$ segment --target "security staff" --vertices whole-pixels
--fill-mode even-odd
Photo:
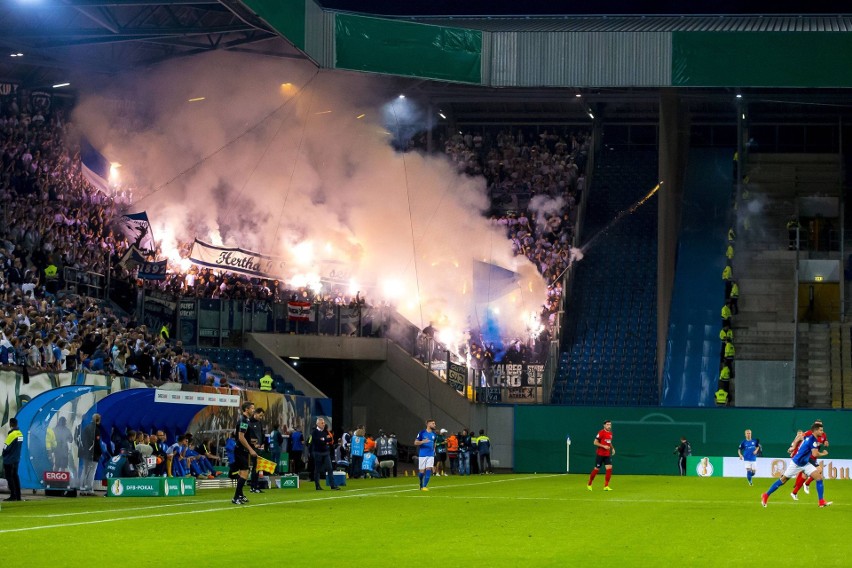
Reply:
[[[490,438],[485,434],[485,430],[481,429],[477,438],[477,442],[479,451],[480,467],[480,474],[489,474],[493,473],[490,455],[491,449],[491,445]]]
[[[726,302],[723,306],[721,310],[722,326],[730,326],[732,314],[729,304]]]
[[[322,490],[320,483],[321,476],[329,475],[329,487],[333,490],[339,490],[335,483],[330,457],[330,446],[333,439],[327,428],[324,418],[321,417],[316,419],[316,427],[313,431],[309,441],[309,446],[314,464],[314,478],[316,490]]]
[[[733,363],[735,356],[735,348],[733,342],[727,342],[725,345],[725,364],[730,367]]]
[[[724,385],[730,380],[731,376],[731,370],[727,363],[723,363],[720,373],[719,377],[720,381],[725,381]]]
[[[261,391],[272,391],[273,383],[274,381],[269,370],[267,370],[264,376],[260,378],[259,382]]]
[[[726,390],[720,385],[714,396],[715,396],[715,401],[717,406],[726,406],[728,402],[728,391]]]
[[[725,347],[726,343],[733,340],[733,332],[728,324],[720,330],[719,337],[721,342],[720,351],[720,362],[724,362],[725,352]]]
[[[47,292],[55,295],[58,291],[58,269],[56,265],[51,262],[44,270],[45,280],[45,287]]]
[[[23,441],[23,434],[18,428],[18,423],[16,418],[9,419],[9,430],[2,453],[4,470],[4,476],[7,481],[10,493],[10,497],[6,498],[5,501],[22,501],[20,480],[18,471]]]
[[[735,315],[739,313],[738,306],[739,288],[736,281],[732,280],[731,283],[731,289],[729,295],[729,302],[731,306],[732,313]]]

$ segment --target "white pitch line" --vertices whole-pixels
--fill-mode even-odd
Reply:
[[[221,499],[214,500],[190,501],[179,503],[172,503],[160,505],[145,506],[141,507],[123,508],[117,511],[108,509],[91,511],[85,511],[39,515],[32,515],[16,516],[16,518],[44,519],[66,517],[99,514],[111,514],[117,512],[135,511],[153,509],[159,509],[169,507],[180,507],[192,505],[211,503],[221,503]]]
[[[399,493],[420,491],[418,489],[407,487],[400,489],[395,486],[388,486],[397,490],[372,493],[356,493],[356,490],[341,494],[337,494],[326,497],[310,498],[249,504],[238,506],[229,503],[229,506],[189,511],[176,511],[159,514],[145,515],[138,515],[116,518],[94,520],[8,529],[0,529],[0,534],[6,534],[78,526],[94,525],[117,522],[148,519],[193,514],[212,513],[229,510],[233,511],[243,509],[258,507],[296,504],[320,501],[377,496]],[[529,476],[446,486],[437,486],[433,489],[445,489],[519,481],[550,477],[545,475]],[[121,513],[120,509],[111,512]],[[379,491],[383,488],[374,488]],[[213,501],[204,501],[208,503]]]
[[[171,503],[167,504],[117,509],[101,509],[97,510],[63,513],[40,515],[23,515],[14,517],[20,519],[46,519],[87,515],[110,514],[123,513],[129,511],[135,511],[155,509],[160,509],[168,507],[180,507],[194,505],[201,505],[211,503],[221,504],[223,499],[208,499],[204,500],[192,500],[180,503]],[[399,488],[399,486],[385,486],[381,487],[374,487],[354,488],[347,490],[347,494],[349,493],[369,491],[376,491]]]
[[[598,499],[586,497],[577,498],[561,497],[523,497],[501,496],[475,496],[453,495],[439,495],[434,498],[458,500],[502,500],[535,501],[580,502],[602,502],[603,498],[607,502],[646,504],[644,503],[675,504],[751,504],[760,504],[760,501],[733,500],[723,501],[716,500],[672,499],[632,499],[605,497]],[[771,508],[778,505],[787,506],[801,506],[793,501],[781,500],[769,503]]]

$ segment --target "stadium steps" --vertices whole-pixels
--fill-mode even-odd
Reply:
[[[831,408],[842,408],[842,375],[843,371],[842,350],[842,338],[841,325],[837,322],[833,322],[830,326],[831,358]]]
[[[724,286],[720,276],[725,265],[724,252],[727,246],[727,232],[730,225],[730,214],[732,183],[730,164],[731,149],[692,148],[689,152],[683,186],[681,225],[677,237],[677,249],[673,288],[668,318],[667,342],[663,373],[663,406],[712,406],[719,373],[719,351],[720,311],[724,303]],[[739,348],[735,330],[734,339],[738,352]]]
[[[808,360],[809,334],[804,331],[800,331],[798,335],[798,355],[795,370],[795,380],[794,384],[795,400],[796,407],[809,407],[809,386],[806,380],[798,380],[799,377],[806,377],[808,373]]]
[[[754,153],[749,155],[749,165],[748,172],[750,184],[761,187],[771,187],[774,192],[789,195],[804,195],[818,193],[825,195],[839,195],[842,187],[841,158],[838,154],[794,154],[772,153]]]
[[[807,353],[808,359],[807,372],[808,398],[808,407],[815,408],[831,407],[831,362],[830,353],[831,349],[830,328],[828,324],[812,324],[808,326],[808,344]]]
[[[842,363],[841,370],[841,383],[840,404],[839,408],[852,408],[852,331],[850,331],[850,324],[841,324],[841,359]]]

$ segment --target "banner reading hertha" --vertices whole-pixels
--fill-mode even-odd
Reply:
[[[269,256],[239,248],[218,247],[196,239],[189,258],[192,263],[201,266],[243,274],[250,276],[264,278],[276,278],[283,279],[285,262],[282,258]]]
[[[288,309],[288,315],[290,320],[297,321],[314,321],[314,313],[312,309],[312,304],[309,302],[303,302],[291,301],[287,303]]]

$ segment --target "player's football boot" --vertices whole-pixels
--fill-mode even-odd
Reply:
[[[802,486],[806,494],[809,494],[809,485],[807,484],[805,484]]]
[[[824,500],[819,503],[819,507],[822,508],[827,507],[833,504],[833,502],[829,501],[824,501]]]
[[[587,485],[587,489],[588,491],[592,491],[593,490],[591,485]]]
[[[611,491],[613,490],[610,486],[606,485],[608,486],[604,486],[603,490],[606,491]]]
[[[792,492],[791,492],[790,496],[794,501],[798,501],[798,497],[796,493]]]
[[[761,497],[761,502],[763,507],[767,507],[769,496],[768,494],[764,493]]]

